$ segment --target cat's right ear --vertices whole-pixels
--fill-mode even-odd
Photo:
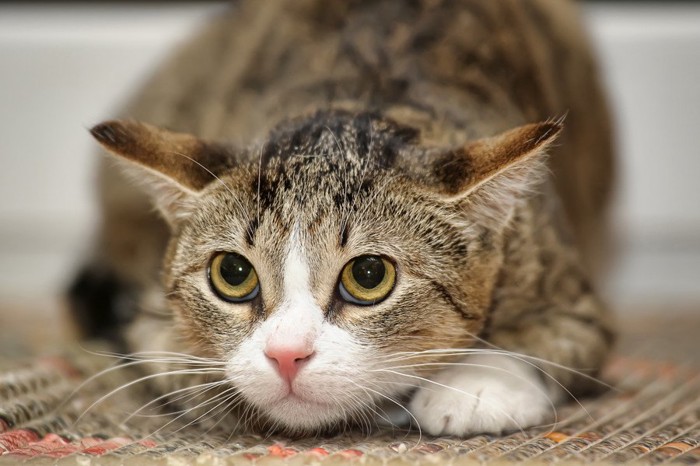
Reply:
[[[456,149],[444,152],[434,159],[429,169],[434,189],[446,199],[468,206],[484,222],[498,224],[507,219],[515,204],[525,198],[539,183],[547,172],[545,161],[547,148],[552,144],[562,129],[562,125],[557,122],[549,121],[521,126],[491,137],[477,140]]]
[[[154,202],[171,226],[189,214],[194,206],[194,202],[204,187],[217,179],[217,175],[233,165],[233,156],[230,150],[223,146],[203,141],[192,135],[173,132],[137,121],[115,120],[98,124],[89,131],[106,150],[124,160],[130,162],[128,170],[136,180],[142,183]]]

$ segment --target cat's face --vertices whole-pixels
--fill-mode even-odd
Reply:
[[[288,123],[273,133],[262,149],[230,158],[223,151],[185,136],[152,131],[149,143],[135,133],[157,129],[120,127],[121,135],[132,135],[128,143],[110,145],[97,129],[94,134],[111,149],[162,174],[156,200],[174,228],[165,266],[165,288],[179,331],[194,352],[225,362],[226,376],[248,402],[272,424],[293,432],[318,430],[352,418],[380,403],[396,401],[419,383],[421,377],[448,362],[440,350],[470,347],[483,327],[501,259],[499,245],[509,212],[526,171],[507,140],[488,140],[474,144],[468,159],[463,155],[421,147],[416,133],[375,116],[331,112]],[[170,152],[187,153],[189,159],[215,169],[216,180],[182,174],[198,167],[176,167],[181,162],[148,164]],[[494,142],[508,147],[509,164],[496,159]],[[535,149],[552,137],[540,129],[535,135],[530,127],[529,138],[540,135]],[[107,131],[115,139],[114,123]]]

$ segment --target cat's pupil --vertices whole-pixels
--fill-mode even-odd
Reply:
[[[221,277],[229,284],[233,286],[237,286],[242,284],[247,279],[251,272],[252,268],[251,264],[244,258],[236,254],[228,253],[223,259],[221,263],[220,270]]]
[[[386,273],[385,266],[381,258],[369,256],[356,259],[352,267],[352,275],[356,282],[365,289],[372,289],[378,286],[382,281]]]

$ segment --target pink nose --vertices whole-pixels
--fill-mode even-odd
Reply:
[[[296,376],[300,368],[313,356],[314,352],[312,348],[308,345],[290,346],[279,346],[268,343],[264,353],[269,359],[273,360],[281,377],[291,383]]]

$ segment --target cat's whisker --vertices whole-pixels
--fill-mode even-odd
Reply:
[[[366,380],[350,380],[346,376],[345,379],[357,386],[367,397],[367,401],[356,395],[350,393],[351,399],[355,402],[353,408],[354,412],[353,416],[359,415],[366,420],[367,429],[368,434],[371,433],[372,425],[379,426],[377,419],[382,419],[387,427],[391,425],[392,429],[401,427],[394,424],[390,416],[379,404],[375,403],[375,400],[370,391],[381,394],[381,393],[368,387]],[[375,385],[380,384],[385,381],[379,380],[373,380],[370,385]],[[368,412],[375,414],[374,418],[368,416]],[[404,406],[401,404],[401,409],[407,412]]]
[[[239,407],[246,402],[242,395],[237,398],[234,398],[230,400],[226,408],[222,413],[220,419],[217,424],[225,419],[230,419],[229,416],[236,410],[240,411]],[[229,433],[226,438],[226,442],[229,442],[234,434],[240,432],[239,427],[241,424],[241,416],[236,416],[236,425],[228,429]]]
[[[233,386],[231,388],[223,392],[219,395],[205,402],[198,405],[196,409],[200,409],[211,404],[217,403],[217,404],[193,420],[174,431],[173,433],[176,433],[190,426],[206,419],[210,416],[213,411],[215,411],[230,401],[241,396]]]
[[[132,361],[128,363],[135,362],[146,364],[150,363],[152,364],[185,365],[195,367],[200,366],[213,367],[217,368],[225,366],[225,363],[221,363],[213,361],[202,361],[176,358],[174,357],[136,357],[127,355],[122,357],[117,356],[116,358],[127,361]]]
[[[347,381],[361,389],[369,391],[382,398],[397,406],[407,413],[411,419],[415,424],[418,428],[419,436],[418,442],[420,443],[422,436],[422,430],[418,421],[412,413],[400,402],[394,399],[390,396],[384,394],[370,387],[364,387],[360,385],[356,382],[350,378],[347,378]]]
[[[221,370],[209,369],[203,368],[205,369],[189,369],[161,372],[147,375],[119,386],[97,400],[84,410],[73,423],[77,424],[84,416],[88,412],[94,407],[115,394],[125,389],[145,381],[160,377],[176,375],[192,375],[215,374],[221,373]]]
[[[123,422],[126,423],[133,417],[138,415],[141,417],[152,417],[153,415],[139,415],[140,412],[157,403],[162,400],[167,400],[166,403],[159,405],[159,409],[168,404],[174,404],[186,398],[185,403],[195,397],[200,396],[208,391],[223,385],[228,384],[228,381],[224,380],[222,381],[209,382],[186,387],[171,391],[160,396],[146,403],[130,414]],[[177,395],[181,394],[174,398],[173,395]],[[155,415],[156,416],[161,416],[164,414]]]
[[[228,418],[230,414],[243,400],[242,395],[238,392],[233,395],[229,396],[225,401],[225,403],[216,415],[218,415],[218,420],[212,424],[210,428],[203,434],[206,435],[217,427],[224,419]],[[230,436],[234,431],[232,429]]]
[[[110,367],[104,369],[92,375],[83,381],[69,394],[68,394],[60,405],[55,409],[60,409],[74,397],[83,389],[92,382],[113,372],[126,369],[143,364],[152,364],[153,360],[143,359],[138,359],[123,363],[118,363]],[[122,355],[112,356],[106,355],[108,356],[123,359]],[[88,351],[90,353],[100,355],[104,355],[99,353],[95,353]]]
[[[215,365],[224,365],[225,363],[216,359],[202,357],[186,353],[166,351],[144,351],[128,353],[122,353],[103,351],[93,351],[83,348],[83,350],[89,354],[106,357],[110,357],[119,359],[138,360],[143,360],[157,358],[167,359],[167,361],[184,361],[196,363],[203,363]]]
[[[244,413],[250,405],[248,404],[244,404],[244,408],[242,412],[239,409],[238,415],[236,419],[236,424],[232,427],[228,437],[226,438],[228,442],[232,437],[235,432],[239,432],[239,428],[242,424],[242,429],[246,429],[247,426]],[[239,407],[239,406],[246,401],[242,395],[241,397],[231,403],[228,409],[230,413],[231,412]]]
[[[235,390],[235,387],[231,387],[223,392],[218,394],[214,397],[187,409],[187,410],[182,413],[178,414],[176,417],[149,434],[142,438],[142,440],[147,439],[154,436],[165,429],[172,424],[177,421],[191,412],[199,409],[202,407],[217,401],[221,397],[226,396],[228,392]],[[199,418],[195,420],[187,423],[173,432],[176,433],[185,428],[188,427],[198,420]]]
[[[367,396],[369,401],[361,403],[363,407],[371,411],[380,419],[384,420],[387,426],[391,427],[392,430],[397,429],[405,430],[399,425],[395,425],[391,417],[380,405],[374,403],[371,395],[364,386],[359,387],[364,391]],[[375,418],[374,423],[375,426],[380,426]],[[374,385],[381,381],[373,381]]]
[[[132,417],[141,417],[148,418],[172,416],[173,415],[184,411],[184,408],[178,411],[164,411],[166,406],[173,404],[180,405],[177,401],[182,401],[183,403],[187,403],[207,392],[207,391],[213,387],[208,388],[199,388],[191,393],[187,393],[178,397],[178,400],[168,400],[154,408],[163,411],[156,414],[141,414],[137,412],[146,408],[145,405],[129,415],[129,417],[123,422],[127,422]]]
[[[432,387],[426,387],[420,384],[406,382],[402,382],[391,380],[379,380],[374,382],[375,385],[390,385],[404,387],[408,389],[417,389],[419,388],[430,391],[436,390]]]
[[[432,349],[420,351],[402,352],[396,352],[389,355],[379,355],[374,357],[373,359],[384,363],[389,362],[394,362],[411,359],[420,358],[427,356],[443,356],[448,357],[456,355],[458,356],[472,354],[483,353],[483,350],[472,348],[467,348],[465,349]]]
[[[405,359],[418,358],[426,356],[455,357],[477,354],[491,354],[508,356],[525,362],[541,371],[544,370],[533,363],[538,363],[566,371],[596,383],[608,389],[617,391],[617,388],[608,384],[602,380],[580,370],[573,368],[542,358],[525,354],[510,351],[496,347],[495,349],[485,348],[447,349],[432,349],[416,352],[406,352],[394,353],[389,359],[380,359],[384,362],[394,362]],[[393,358],[397,353],[400,356]]]
[[[355,413],[363,418],[363,422],[366,422],[367,431],[371,433],[371,419],[365,410],[371,411],[373,413],[379,418],[384,420],[389,425],[393,426],[393,424],[386,412],[373,402],[373,398],[365,387],[359,384],[357,385],[367,396],[369,401],[366,401],[357,395],[351,394],[351,398],[354,402],[353,409]],[[376,420],[374,425],[377,425]]]
[[[360,429],[368,435],[373,431],[373,427],[378,425],[376,420],[377,418],[384,419],[387,417],[381,413],[370,405],[364,403],[358,399],[352,407],[352,419],[360,418]]]
[[[247,403],[244,408],[243,415],[242,413],[243,425],[245,429],[251,428],[254,424],[254,415],[259,410],[250,403]]]
[[[135,444],[155,435],[173,422],[177,421],[181,417],[189,412],[189,409],[184,411],[177,417],[155,431],[145,436],[140,437],[128,444],[124,445],[119,448],[126,448],[131,445]],[[177,414],[177,413],[169,413],[165,415],[170,415]],[[195,407],[191,409],[197,409]],[[156,415],[152,417],[157,417]]]
[[[168,404],[176,403],[184,399],[185,403],[207,391],[226,385],[230,385],[230,380],[225,379],[218,381],[210,382],[202,384],[198,384],[203,387],[194,394],[190,394],[186,392],[174,398],[168,398]],[[191,389],[193,387],[186,387],[187,389]]]
[[[224,403],[230,399],[234,399],[241,396],[236,387],[231,386],[201,401],[197,404],[182,410],[174,420],[175,421],[194,412],[195,413],[211,405],[215,405],[203,413],[199,414],[185,425],[182,426],[174,432],[177,432],[188,426],[196,423],[207,417],[210,413],[220,407]]]

